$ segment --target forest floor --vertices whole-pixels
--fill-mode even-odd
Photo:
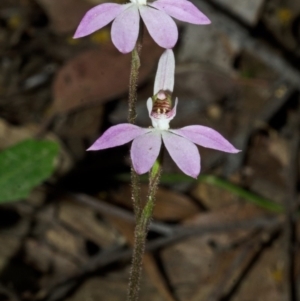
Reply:
[[[210,26],[197,26],[179,22],[179,41],[175,48],[176,68],[174,97],[179,99],[177,117],[170,123],[173,128],[194,124],[206,125],[217,130],[243,152],[236,155],[229,155],[200,147],[202,169],[198,181],[182,175],[167,153],[164,159],[163,175],[148,239],[140,298],[144,301],[300,301],[300,225],[299,221],[300,113],[299,99],[300,67],[300,2],[292,0],[246,0],[237,2],[232,0],[194,0],[195,4],[213,21]],[[27,301],[123,300],[126,296],[135,221],[131,206],[128,145],[99,152],[85,152],[103,131],[113,124],[126,122],[130,56],[119,53],[111,43],[109,26],[85,38],[73,40],[72,36],[81,18],[88,9],[102,2],[95,0],[0,0],[0,151],[26,139],[40,137],[57,141],[60,151],[54,174],[49,179],[33,189],[28,198],[0,205],[0,300]],[[147,128],[150,124],[145,100],[153,94],[153,83],[158,60],[162,51],[145,32],[140,75],[137,124]],[[147,184],[146,180],[142,185],[142,196],[146,196]]]

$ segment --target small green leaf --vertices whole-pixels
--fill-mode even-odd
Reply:
[[[262,208],[278,213],[280,213],[284,212],[284,208],[282,205],[278,204],[271,200],[265,198],[252,192],[242,188],[241,187],[221,178],[215,177],[217,176],[207,175],[203,175],[199,177],[202,181],[209,184],[220,188],[226,190],[239,197]]]
[[[41,183],[51,175],[55,167],[55,159],[58,154],[59,146],[57,143],[50,141],[34,140],[30,139],[21,142],[0,152],[0,203],[16,201],[27,197],[33,188]]]

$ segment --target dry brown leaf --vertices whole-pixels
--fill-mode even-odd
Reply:
[[[60,137],[64,137],[71,138],[69,137],[83,138],[92,137],[92,140],[98,134],[100,126],[103,121],[102,117],[103,113],[103,107],[102,105],[96,106],[89,108],[84,108],[71,114],[68,114],[68,116],[64,116],[57,122],[55,122],[54,130]]]
[[[33,126],[29,125],[25,125],[21,127],[19,126],[15,126],[11,125],[4,120],[0,118],[0,150],[2,150],[15,144],[25,139],[32,138],[37,132],[37,128]]]
[[[268,137],[264,134],[260,133],[256,133],[252,138],[251,144],[247,151],[247,156],[246,167],[252,172],[248,175],[249,189],[260,194],[261,195],[282,205],[286,199],[286,179],[284,175],[284,166],[278,157],[271,152],[270,142],[273,140],[272,136],[275,135],[270,133],[270,137]],[[282,160],[286,160],[284,158],[285,154],[282,154]]]
[[[245,279],[241,284],[240,288],[232,299],[234,301],[262,300],[263,301],[279,301],[288,300],[287,283],[287,274],[285,237],[282,237],[274,243],[271,247],[266,249],[258,260]],[[255,296],[252,295],[255,291]],[[248,296],[253,296],[252,299]]]
[[[103,103],[120,96],[125,95],[128,90],[131,54],[125,55],[117,51],[110,41],[108,44],[98,48],[86,50],[69,61],[58,73],[54,82],[53,88],[54,102],[52,105],[51,111],[53,114],[64,113],[75,109],[93,104]],[[143,51],[142,52],[141,66],[139,79],[139,83],[143,82],[156,67],[159,57],[163,50],[157,46],[149,36],[145,35]]]
[[[232,248],[233,245],[244,240],[250,236],[251,230],[236,230],[222,233],[209,233],[199,236],[194,237],[167,248],[162,251],[162,257],[166,271],[171,281],[172,287],[174,287],[176,294],[180,300],[188,300],[207,301],[222,280],[222,278],[228,270],[236,258],[240,254],[242,245],[237,248]],[[223,209],[212,212],[201,214],[185,222],[186,225],[211,226],[242,221],[258,216],[263,213],[252,205],[234,204]],[[238,269],[238,273],[234,272],[230,274],[230,278],[226,282],[226,287],[233,284],[244,265],[239,265]]]
[[[199,225],[203,226],[224,223],[230,223],[239,222],[252,219],[259,216],[263,216],[266,214],[265,211],[254,205],[249,203],[243,202],[240,202],[227,205],[225,208],[221,208],[217,210],[198,214],[187,220],[185,222],[186,225]]]
[[[159,220],[174,221],[178,221],[183,220],[196,214],[200,211],[199,207],[189,198],[183,195],[164,188],[160,187],[157,192],[155,205],[153,214],[154,218]],[[116,203],[127,206],[128,208],[132,208],[131,194],[131,190],[129,185],[124,185],[118,191],[114,191],[110,194],[112,198]],[[143,199],[145,200],[147,195],[148,188],[149,187],[145,184],[141,186],[141,194]]]
[[[22,243],[22,237],[15,235],[9,235],[5,233],[1,235],[0,236],[0,242],[1,246],[0,251],[0,270],[3,271],[8,264],[10,260],[17,252],[19,250]]]
[[[42,272],[47,273],[51,271],[52,277],[48,278],[47,274],[41,280],[50,284],[49,282],[56,281],[58,277],[64,278],[73,276],[79,272],[79,266],[77,265],[62,254],[55,251],[50,248],[45,244],[34,239],[31,238],[26,240],[25,245],[25,258],[26,262],[34,266],[38,270]]]
[[[63,254],[68,254],[80,262],[84,262],[87,258],[86,257],[85,242],[84,238],[76,234],[69,231],[60,225],[56,224],[45,232],[45,238],[50,245]]]
[[[94,210],[90,208],[77,203],[71,202],[66,200],[60,202],[58,215],[60,220],[71,228],[77,231],[86,238],[98,244],[102,247],[107,247],[113,244],[117,243],[122,244],[123,240],[117,232],[107,223],[98,219],[96,215]]]
[[[300,1],[287,0],[283,3],[275,1],[266,1],[265,6],[263,12],[262,21],[272,36],[282,45],[290,51],[294,51],[297,46],[299,42],[299,26],[297,22],[300,12]]]
[[[238,201],[238,197],[229,192],[225,190],[204,182],[197,182],[197,183],[194,187],[191,193],[193,197],[203,204],[207,209],[212,210],[220,209],[220,208],[228,206],[230,204],[235,203]]]
[[[252,26],[256,25],[259,20],[262,9],[265,2],[265,0],[245,0],[241,2],[240,2],[238,6],[235,0],[215,0],[213,1],[218,3],[233,14],[237,16],[237,17],[245,22],[249,25]]]
[[[73,295],[66,299],[66,301],[81,301],[85,300],[114,301],[118,301],[126,299],[127,293],[127,286],[129,271],[125,270],[108,274],[107,276],[103,277],[90,278],[82,285],[76,291]],[[151,283],[147,277],[143,277],[139,294],[140,300],[147,301],[164,301],[163,299],[153,287]]]
[[[278,133],[274,132],[276,133],[271,133],[271,138],[268,144],[268,147],[269,153],[279,161],[283,167],[287,167],[289,162],[289,147],[286,139],[283,138],[278,135]]]
[[[212,67],[216,66],[224,70],[231,72],[235,56],[240,52],[240,45],[229,35],[225,33],[218,26],[196,27],[191,24],[186,24],[184,33],[182,37],[182,41],[179,57],[179,62],[208,62]],[[220,82],[220,87],[224,84]]]

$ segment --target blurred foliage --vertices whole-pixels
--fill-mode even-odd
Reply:
[[[55,168],[55,158],[58,156],[59,146],[56,142],[50,141],[38,141],[29,139],[19,143],[0,152],[0,203],[16,201],[27,197],[33,188],[49,177],[53,172]]]

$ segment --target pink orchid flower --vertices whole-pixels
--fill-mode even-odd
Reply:
[[[145,0],[130,0],[131,3],[126,4],[106,3],[98,5],[88,11],[83,18],[76,31],[74,38],[79,38],[90,34],[103,27],[113,21],[111,32],[112,41],[118,50],[123,53],[131,52],[134,48],[139,34],[140,19],[140,15],[154,41],[160,46],[167,49],[173,48],[177,41],[178,37],[178,31],[176,25],[171,16],[179,20],[194,24],[209,24],[211,21],[190,2],[186,0],[160,0],[149,3]]]
[[[218,150],[229,153],[235,153],[240,152],[218,132],[208,127],[197,125],[188,126],[178,129],[169,129],[169,122],[175,117],[178,101],[176,97],[174,109],[171,109],[171,103],[169,93],[173,91],[174,81],[175,60],[172,50],[166,50],[161,57],[159,63],[154,86],[154,97],[147,100],[147,107],[152,123],[153,128],[142,128],[135,125],[126,123],[113,126],[106,131],[88,150],[92,151],[110,148],[122,145],[133,140],[130,153],[134,169],[139,174],[147,173],[150,170],[158,156],[163,142],[171,157],[182,171],[193,178],[197,178],[200,172],[200,157],[198,149],[195,144],[205,147]]]

